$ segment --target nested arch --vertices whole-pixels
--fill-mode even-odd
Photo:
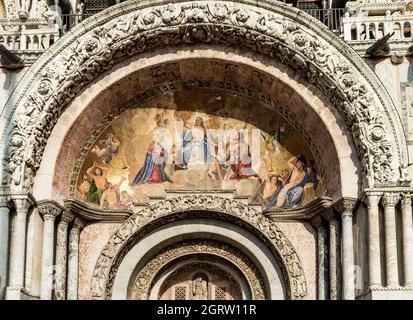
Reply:
[[[95,266],[91,283],[91,295],[93,299],[103,299],[111,297],[114,283],[119,267],[131,248],[135,246],[136,240],[141,238],[145,234],[165,224],[165,221],[172,221],[187,220],[193,218],[199,219],[208,217],[231,222],[249,231],[265,244],[272,256],[277,259],[285,280],[287,295],[288,299],[301,299],[307,297],[307,284],[303,268],[299,258],[292,244],[280,229],[266,217],[251,207],[237,201],[216,196],[204,195],[189,195],[163,200],[136,213],[126,220],[118,230],[108,241],[102,250]],[[125,272],[121,272],[123,277]]]
[[[25,189],[30,190],[41,162],[43,151],[53,127],[70,101],[94,79],[126,57],[162,47],[172,47],[182,44],[191,45],[199,43],[216,44],[235,47],[243,47],[279,60],[295,69],[324,93],[342,115],[353,137],[362,163],[366,186],[375,186],[408,182],[406,145],[399,118],[393,103],[375,75],[361,59],[352,53],[350,48],[318,22],[303,13],[278,2],[260,1],[225,2],[221,1],[180,1],[167,5],[160,1],[153,2],[149,5],[138,1],[130,1],[116,6],[85,21],[75,28],[37,61],[22,79],[1,114],[7,119],[3,135],[5,159],[2,182],[14,189]]]

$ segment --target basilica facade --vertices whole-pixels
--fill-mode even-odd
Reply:
[[[0,126],[1,130],[0,245],[0,299],[13,300],[158,300],[300,300],[413,299],[412,147],[413,143],[413,47],[411,31],[413,2],[377,0],[341,1],[297,1],[291,3],[269,0],[131,0],[123,2],[95,1],[0,0]]]

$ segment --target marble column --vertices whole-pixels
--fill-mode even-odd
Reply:
[[[323,214],[324,218],[328,221],[328,226],[329,242],[328,246],[329,258],[329,289],[330,287],[329,296],[329,300],[339,300],[340,284],[340,259],[337,258],[339,251],[339,247],[337,239],[338,238],[339,226],[337,219],[335,217],[334,211],[331,209],[324,213]]]
[[[334,208],[341,214],[342,230],[342,298],[345,300],[354,300],[355,298],[354,254],[353,233],[353,210],[355,207],[357,200],[350,198],[344,198],[335,203]]]
[[[368,193],[365,198],[365,202],[367,206],[368,222],[368,287],[374,287],[381,286],[381,271],[380,248],[380,238],[379,223],[380,225],[379,209],[378,205],[382,194],[376,193]]]
[[[68,225],[70,221],[74,218],[68,211],[64,211],[62,215],[61,220],[58,226],[57,235],[56,260],[55,286],[54,297],[55,300],[66,300],[66,283],[67,261],[67,247],[68,229]]]
[[[80,219],[76,218],[74,222],[73,226],[70,232],[69,241],[69,248],[68,271],[67,297],[67,300],[77,300],[78,296],[78,269],[79,247],[79,240],[80,230],[84,227],[84,223]]]
[[[333,218],[329,222],[329,233],[330,237],[329,242],[329,259],[330,289],[330,300],[339,300],[339,294],[341,287],[340,282],[341,284],[339,272],[340,259],[337,258],[338,254],[336,253],[339,251],[338,246],[337,236],[339,228],[339,225],[337,220]]]
[[[317,231],[317,275],[318,289],[317,294],[318,300],[327,300],[326,287],[326,231],[321,216],[317,216],[312,222],[312,224]]]
[[[0,300],[4,299],[5,290],[7,283],[8,268],[9,246],[9,236],[10,206],[11,208],[10,199],[8,196],[0,196]]]
[[[15,205],[16,211],[16,216],[13,222],[13,231],[11,236],[10,259],[9,284],[9,288],[6,294],[6,299],[19,299],[20,295],[20,291],[24,286],[24,274],[25,260],[26,240],[27,218],[30,206],[33,204],[33,200],[27,195],[19,195],[17,196],[13,195],[12,199]]]
[[[403,194],[401,204],[402,217],[403,247],[403,259],[404,281],[404,285],[409,287],[413,287],[413,233],[412,210],[412,203],[410,194]]]
[[[384,208],[385,240],[385,253],[386,275],[386,285],[390,287],[396,287],[399,285],[398,268],[397,250],[396,225],[396,215],[395,208],[399,200],[399,195],[395,193],[385,193],[381,200]]]
[[[38,212],[42,215],[44,223],[43,224],[43,232],[42,255],[41,275],[40,294],[40,298],[43,300],[52,300],[53,278],[53,274],[54,242],[55,220],[58,215],[62,212],[62,209],[55,203],[51,201],[41,202],[38,205]]]

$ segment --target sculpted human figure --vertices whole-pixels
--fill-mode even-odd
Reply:
[[[207,281],[200,275],[193,280],[193,300],[207,300],[208,296],[207,295]]]

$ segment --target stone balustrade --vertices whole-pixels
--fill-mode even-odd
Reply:
[[[381,16],[351,16],[348,11],[342,18],[343,30],[343,37],[346,42],[361,41],[366,41],[370,40],[373,42],[378,39],[389,33],[394,33],[391,39],[392,41],[401,40],[411,41],[412,37],[411,28],[413,24],[413,12],[406,12],[403,14],[397,14]]]
[[[23,60],[26,65],[31,63],[54,43],[59,39],[59,29],[57,24],[51,23],[47,24],[44,20],[32,20],[23,22],[18,20],[15,21],[11,20],[0,20],[0,44],[4,45],[9,50],[18,55]]]
[[[411,47],[412,37],[413,13],[405,3],[401,2],[389,2],[383,1],[373,2],[367,1],[361,2],[351,1],[346,4],[346,12],[342,17],[341,21],[342,29],[342,37],[348,43],[362,56],[367,56],[366,50],[378,40],[388,34],[393,34],[388,41],[390,48],[389,56],[396,52],[399,56],[413,53],[408,49]]]

